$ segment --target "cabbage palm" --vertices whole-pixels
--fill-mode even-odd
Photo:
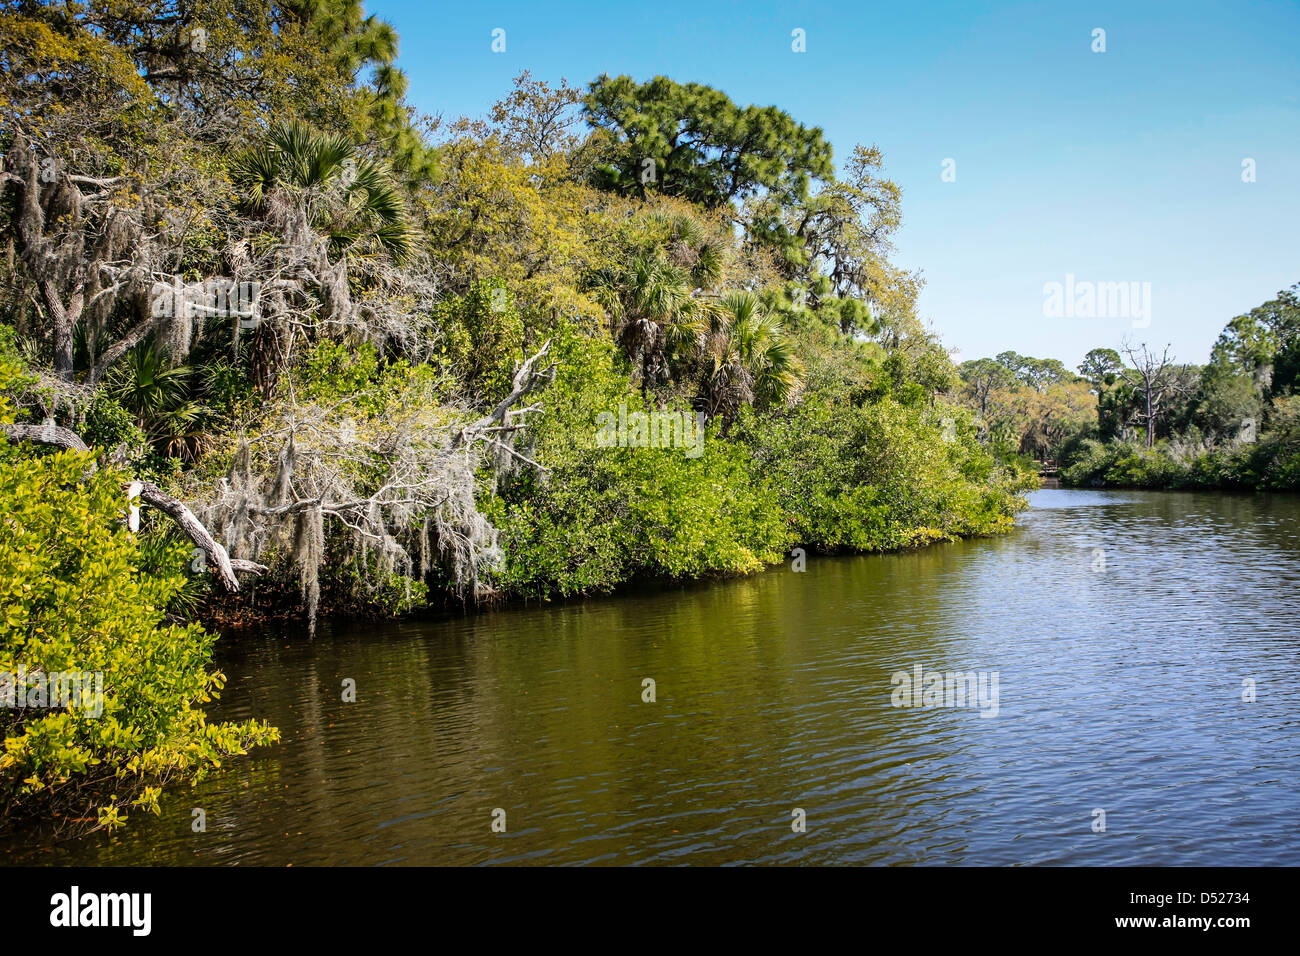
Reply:
[[[610,315],[615,336],[628,358],[640,365],[642,394],[646,395],[650,387],[671,380],[673,370],[689,362],[697,353],[709,326],[710,304],[692,295],[688,272],[656,257],[638,256],[626,270],[601,269],[592,283],[595,297]]]
[[[165,454],[189,458],[196,454],[206,439],[206,426],[210,412],[205,406],[191,398],[192,369],[182,365],[171,366],[162,351],[150,343],[143,343],[129,351],[106,378],[107,392],[133,415],[137,424],[149,440]]]
[[[721,281],[725,268],[724,254],[719,244],[709,238],[702,223],[696,217],[683,213],[671,214],[655,213],[648,217],[664,232],[669,262],[685,270],[693,287],[700,289],[713,289]]]
[[[313,227],[325,235],[332,253],[340,254],[348,250],[381,250],[399,263],[409,257],[414,249],[414,233],[401,195],[387,168],[359,154],[355,145],[343,134],[318,132],[297,119],[273,126],[262,144],[245,152],[233,163],[232,179],[243,195],[245,208],[252,213],[264,213],[275,190],[285,190],[305,196],[308,201]]]
[[[802,380],[802,368],[777,318],[766,310],[758,296],[750,291],[737,291],[728,294],[717,311],[706,338],[701,400],[709,414],[730,419],[742,405],[753,404],[763,407],[787,401],[797,390]]]

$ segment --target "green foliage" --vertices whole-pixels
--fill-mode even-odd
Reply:
[[[837,323],[843,335],[874,335],[881,329],[874,313],[907,313],[922,283],[919,274],[910,274],[889,264],[893,236],[901,223],[900,188],[880,174],[884,158],[876,147],[855,146],[841,177],[827,177],[814,194],[794,198],[771,192],[747,200],[741,217],[750,246],[774,253],[780,276],[801,286],[808,297],[807,304],[821,313],[824,320]]]
[[[803,366],[795,354],[793,344],[776,315],[767,310],[757,294],[747,291],[730,292],[723,300],[720,308],[712,312],[713,324],[706,342],[703,359],[703,376],[700,391],[703,406],[712,414],[722,414],[724,423],[729,423],[741,407],[751,404],[761,409],[781,404],[793,398],[802,381]]]
[[[353,348],[342,342],[325,340],[315,344],[303,357],[300,366],[291,373],[292,384],[289,388],[302,401],[329,405],[345,400],[365,405],[373,409],[378,407],[368,393],[378,374],[379,360],[377,351],[369,343]]]
[[[149,553],[124,526],[123,476],[105,469],[88,476],[89,457],[68,452],[32,459],[10,450],[0,462],[0,673],[102,674],[103,698],[70,706],[0,710],[4,736],[0,781],[10,813],[42,808],[114,826],[128,805],[157,812],[160,787],[170,780],[198,780],[227,757],[278,739],[277,731],[259,722],[209,724],[200,707],[220,690],[224,677],[209,668],[214,637],[197,625],[168,624],[165,613],[186,586],[187,549],[173,545],[167,554]]]
[[[888,397],[853,406],[831,385],[836,376],[819,364],[812,370],[813,391],[797,403],[762,415],[749,407],[738,415],[733,435],[725,438],[710,427],[699,459],[677,448],[599,447],[596,439],[598,416],[625,408],[628,415],[651,408],[630,388],[612,348],[569,331],[556,338],[559,377],[547,394],[547,417],[537,428],[535,456],[551,470],[543,477],[524,472],[504,483],[490,513],[501,528],[508,560],[498,583],[511,590],[542,597],[606,590],[636,575],[677,578],[724,572],[744,573],[782,559],[796,543],[824,550],[880,550],[916,546],[961,535],[1007,531],[1023,501],[1019,495],[1037,477],[999,463],[979,446],[968,414],[957,408],[908,407]],[[868,351],[840,371],[865,375]]]
[[[1132,442],[1085,440],[1071,465],[1061,470],[1062,484],[1074,486],[1175,489],[1300,490],[1300,440],[1281,431],[1266,433],[1257,443],[1239,443],[1212,448],[1188,449],[1167,441],[1160,441],[1151,449]]]
[[[266,213],[272,193],[278,188],[320,195],[314,224],[326,236],[332,252],[337,256],[350,249],[363,253],[381,251],[399,263],[412,256],[416,240],[401,192],[385,166],[361,154],[345,134],[317,132],[301,121],[293,120],[272,126],[264,143],[239,155],[232,169],[232,180],[243,196],[246,208],[255,213]]]
[[[747,573],[780,559],[791,539],[770,483],[751,470],[744,449],[707,430],[699,457],[688,457],[687,449],[674,447],[597,447],[597,415],[618,413],[622,404],[629,414],[650,409],[630,386],[612,346],[569,330],[560,331],[553,345],[559,368],[556,382],[547,390],[547,417],[537,425],[535,455],[551,471],[544,476],[523,472],[504,482],[489,512],[500,528],[507,558],[498,583],[514,592],[541,597],[605,591],[637,575],[686,579],[714,573]]]
[[[1182,482],[1188,470],[1176,462],[1161,448],[1149,448],[1132,442],[1107,442],[1085,441],[1073,464],[1061,470],[1061,482],[1067,485],[1100,485],[1143,488],[1171,487]]]
[[[1216,342],[1206,367],[1169,365],[1167,375],[1171,386],[1161,395],[1153,448],[1138,447],[1131,442],[1132,424],[1142,420],[1144,391],[1141,376],[1128,369],[1114,349],[1093,349],[1080,367],[1097,397],[1097,442],[1078,432],[1069,443],[1061,481],[1077,485],[1176,488],[1296,489],[1297,485],[1297,445],[1292,404],[1296,367],[1292,365],[1300,336],[1300,285],[1248,312],[1230,319]]]
[[[770,477],[799,542],[822,551],[858,550],[871,551],[911,547],[958,536],[997,533],[1011,528],[1014,513],[1024,505],[1018,494],[1027,484],[1019,470],[999,463],[977,443],[969,413],[954,407],[931,411],[888,398],[855,406],[821,392],[806,396],[800,404],[766,420],[750,419],[743,438],[751,447],[755,468]]]
[[[1259,423],[1262,418],[1264,402],[1254,376],[1244,371],[1235,362],[1213,361],[1203,371],[1194,399],[1195,403],[1193,419],[1202,430],[1220,434],[1236,434],[1247,419]]]
[[[1123,360],[1116,350],[1108,348],[1097,348],[1089,351],[1078,369],[1080,374],[1095,386],[1108,385],[1114,384],[1117,374],[1124,366]]]
[[[88,445],[111,450],[124,446],[127,461],[138,462],[145,457],[147,446],[147,436],[138,423],[135,415],[120,402],[102,390],[98,390],[86,409],[85,422],[81,435]]]
[[[1111,395],[1106,382],[1115,380],[1114,368],[1122,368],[1117,352],[1099,349],[1091,351],[1080,368],[1096,380],[1084,379],[1068,370],[1060,361],[1021,355],[1008,349],[994,358],[983,358],[965,362],[959,367],[961,399],[978,415],[983,443],[1000,457],[1009,460],[1021,457],[1039,460],[1061,460],[1075,452],[1083,438],[1095,437],[1101,416],[1098,410],[1107,408]]]
[[[143,343],[130,350],[119,365],[113,368],[105,382],[108,397],[130,413],[139,429],[160,453],[168,456],[195,457],[206,439],[206,425],[211,411],[193,397],[194,370],[187,366],[171,364],[157,347],[149,343]],[[101,406],[101,412],[111,415],[111,411]]]
[[[683,371],[695,357],[698,344],[705,334],[713,311],[705,302],[692,294],[689,276],[685,270],[656,256],[637,255],[626,269],[605,268],[599,271],[592,280],[592,294],[610,316],[616,338],[628,359],[640,369],[640,381],[643,396],[651,389],[681,378]]]
[[[603,187],[643,196],[654,190],[712,207],[763,190],[789,202],[806,196],[811,182],[832,177],[831,150],[820,129],[804,127],[776,107],[738,106],[720,91],[698,83],[679,84],[661,75],[642,85],[630,77],[603,75],[592,83],[584,106],[590,123],[613,138],[612,160],[598,168],[596,182]],[[649,163],[653,163],[654,182],[645,181]]]
[[[354,343],[320,340],[304,353],[298,366],[292,369],[279,391],[282,398],[304,404],[314,404],[332,408],[338,413],[355,416],[363,419],[380,417],[408,391],[426,397],[438,393],[449,398],[453,384],[429,365],[400,359],[385,361],[375,346],[368,342]]]
[[[18,349],[16,335],[12,329],[0,325],[0,423],[11,423],[15,421],[17,409],[15,397],[25,392],[35,384],[35,380],[28,371]]]
[[[253,411],[258,401],[258,397],[251,381],[247,367],[219,356],[211,356],[199,368],[201,387],[206,403],[215,414],[220,414],[228,420]]]
[[[464,296],[450,297],[440,302],[435,318],[442,331],[442,358],[469,390],[485,402],[496,402],[508,393],[514,369],[523,359],[524,323],[519,311],[503,280],[494,278],[476,281]]]

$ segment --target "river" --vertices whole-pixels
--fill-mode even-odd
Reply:
[[[1294,672],[1300,645],[1300,503],[1295,497],[1044,489],[1011,534],[890,555],[809,558],[803,573],[786,566],[748,578],[432,620],[324,627],[313,642],[301,634],[244,634],[222,641],[219,663],[230,679],[216,716],[270,718],[285,739],[199,784],[170,791],[160,817],[136,814],[124,830],[52,844],[22,833],[3,842],[8,862],[98,864],[1056,864],[1251,865],[1300,863],[1300,684]],[[896,706],[895,673],[915,674],[975,671],[986,679],[984,706]],[[341,701],[345,680],[356,681],[356,703]],[[194,832],[195,807],[206,814],[206,831]]]

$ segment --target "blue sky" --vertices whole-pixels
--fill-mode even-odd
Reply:
[[[370,0],[366,8],[393,23],[401,38],[399,64],[410,76],[409,100],[423,113],[482,116],[524,68],[543,80],[584,83],[603,72],[645,79],[657,74],[714,85],[742,104],[777,105],[805,124],[822,127],[841,162],[857,142],[876,143],[884,153],[886,174],[904,189],[895,262],[926,275],[918,309],[963,360],[1008,350],[1075,363],[1093,346],[1118,347],[1123,338],[1172,345],[1180,361],[1204,362],[1223,323],[1300,279],[1300,2],[1036,3],[915,2],[893,3],[646,2],[620,3],[430,3]],[[1150,325],[1131,318],[1045,318],[1043,286],[1069,274],[1078,282],[1150,282]],[[491,52],[493,28],[506,30],[506,52]],[[806,32],[806,53],[791,52],[791,31]],[[1106,53],[1092,52],[1095,28],[1105,29]],[[1255,160],[1256,182],[1241,181],[1245,158]],[[942,182],[943,161],[955,160],[956,181]]]

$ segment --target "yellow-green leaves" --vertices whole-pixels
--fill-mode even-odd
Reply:
[[[155,812],[163,775],[189,776],[260,743],[278,739],[274,730],[264,725],[209,725],[199,707],[220,685],[220,677],[208,671],[214,638],[197,625],[168,624],[164,610],[186,580],[181,571],[188,553],[182,545],[173,546],[174,573],[153,573],[143,568],[139,539],[124,528],[123,475],[106,468],[90,474],[90,456],[67,452],[31,459],[7,445],[0,455],[0,667],[24,705],[6,709],[0,787],[15,788],[18,799],[10,812],[44,808],[82,818],[94,813],[98,824],[112,829],[126,819],[119,809],[139,790],[134,804]],[[75,697],[69,687],[88,689]]]

